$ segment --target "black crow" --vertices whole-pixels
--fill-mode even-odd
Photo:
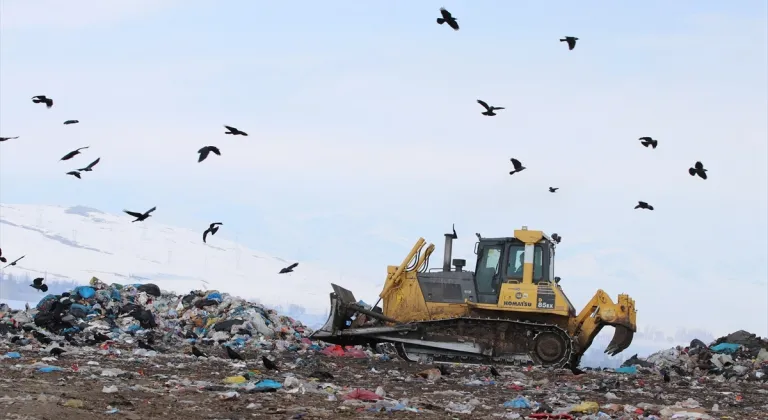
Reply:
[[[32,97],[32,99],[33,103],[45,103],[47,108],[51,108],[53,105],[53,100],[49,98],[48,98],[44,95],[39,95]]]
[[[140,213],[126,210],[124,210],[125,213],[130,215],[136,218],[137,219],[132,221],[132,222],[143,221],[152,216],[149,214],[156,210],[155,206],[144,213]]]
[[[279,273],[280,274],[289,273],[293,272],[293,269],[297,267],[300,264],[297,262],[292,264],[287,267],[281,269]]]
[[[705,169],[702,163],[703,162],[697,161],[694,166],[694,167],[689,168],[688,172],[691,176],[695,176],[697,175],[701,178],[705,180],[707,179],[707,169]]]
[[[514,158],[509,159],[513,163],[514,170],[509,173],[511,175],[522,171],[526,169],[521,163],[520,161]]]
[[[198,150],[199,156],[198,162],[202,162],[204,160],[208,157],[209,153],[213,152],[215,154],[220,156],[221,155],[220,151],[217,147],[213,146],[206,146]]]
[[[567,42],[569,49],[569,50],[573,50],[575,48],[576,42],[579,38],[571,36],[567,36],[564,38],[560,39],[560,42]]]
[[[228,131],[224,134],[237,135],[248,136],[248,134],[234,127],[225,125],[224,126]]]
[[[483,115],[489,116],[493,116],[498,115],[493,111],[498,110],[506,109],[503,107],[489,106],[485,101],[477,99],[477,103],[478,103],[483,106],[486,110],[487,111],[480,113]]]
[[[449,12],[444,8],[440,8],[441,15],[442,17],[436,19],[437,23],[441,25],[446,23],[452,28],[457,31],[459,30],[459,26],[457,22],[457,19],[452,16],[450,12]]]

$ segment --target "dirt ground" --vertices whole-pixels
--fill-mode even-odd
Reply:
[[[621,404],[646,407],[646,415],[690,398],[702,405],[698,410],[715,418],[750,419],[768,419],[768,385],[764,382],[718,382],[713,379],[673,377],[671,383],[664,383],[656,373],[630,375],[596,371],[577,376],[565,370],[550,371],[520,367],[499,369],[501,376],[492,381],[486,366],[449,366],[450,373],[431,383],[413,375],[431,366],[412,364],[396,359],[389,360],[334,358],[311,353],[301,354],[294,353],[270,354],[280,362],[280,372],[266,372],[258,354],[245,352],[247,367],[219,357],[199,359],[176,352],[165,352],[152,357],[135,357],[127,347],[120,355],[99,355],[95,349],[71,348],[57,360],[43,358],[49,356],[37,349],[27,349],[0,344],[0,355],[10,351],[20,352],[22,358],[0,358],[0,418],[15,419],[177,419],[336,419],[417,418],[424,419],[515,418],[515,412],[523,418],[533,410],[506,408],[502,404],[520,395],[531,401],[544,402],[557,410],[585,401],[595,401],[614,418],[637,418],[637,414]],[[243,374],[253,371],[253,382],[266,377],[282,383],[291,375],[305,382],[303,388],[292,393],[286,388],[273,392],[252,393],[223,382],[223,378]],[[419,411],[373,412],[371,402],[345,401],[342,395],[355,387],[373,391],[380,386],[386,391],[386,397],[404,401],[405,405]],[[306,377],[315,370],[327,371],[335,377],[326,381],[338,387],[337,392]],[[452,403],[473,405],[471,415],[445,411]],[[61,367],[62,371],[40,372],[35,362]],[[126,372],[117,377],[103,376],[103,370],[115,367]],[[222,400],[221,393],[239,391],[238,398]],[[200,348],[213,355],[223,356],[221,349]],[[117,386],[117,393],[104,393],[103,389],[112,385]],[[466,385],[473,380],[481,380],[481,385]],[[712,412],[713,404],[718,404],[720,411]]]

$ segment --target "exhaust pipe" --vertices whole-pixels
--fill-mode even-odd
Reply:
[[[443,263],[443,272],[451,272],[452,245],[452,241],[458,238],[457,234],[455,230],[455,225],[452,228],[452,233],[445,234],[444,258]]]
[[[445,234],[444,258],[443,263],[443,272],[450,272],[451,270],[452,247],[453,235],[451,234]]]

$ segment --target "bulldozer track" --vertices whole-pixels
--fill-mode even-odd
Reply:
[[[564,329],[556,325],[531,321],[510,320],[501,318],[458,317],[439,320],[427,320],[414,322],[418,327],[418,331],[392,334],[392,337],[401,336],[422,341],[423,345],[410,343],[394,342],[399,358],[410,361],[481,364],[516,365],[532,362],[537,365],[558,368],[563,367],[577,359],[573,353],[574,345],[573,340]],[[460,343],[474,343],[479,344],[486,349],[482,354],[471,353],[458,350],[447,350],[430,346],[431,341],[448,341]],[[443,335],[446,340],[438,340]]]

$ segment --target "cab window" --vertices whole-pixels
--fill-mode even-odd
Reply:
[[[521,280],[523,277],[524,246],[525,245],[510,245],[509,252],[507,271],[507,277]]]
[[[522,280],[523,276],[524,251],[524,245],[510,245],[507,270],[507,278]],[[542,279],[543,273],[543,266],[542,262],[543,258],[543,249],[539,246],[535,246],[534,249],[533,274],[533,282],[537,283]]]

